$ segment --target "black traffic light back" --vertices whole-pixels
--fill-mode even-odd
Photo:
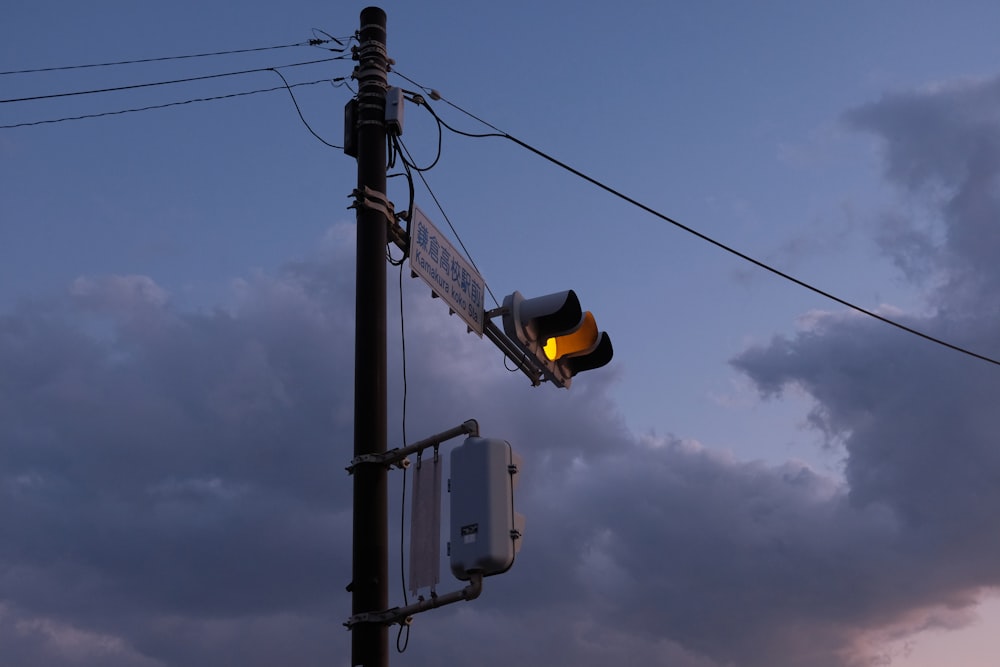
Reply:
[[[605,365],[610,361],[613,355],[613,349],[606,333],[598,331],[590,313],[583,313],[578,297],[572,289],[529,299],[526,299],[517,291],[505,298],[503,306],[504,331],[509,339],[526,354],[534,358],[545,377],[558,386],[568,388],[572,377],[578,373]],[[561,347],[572,351],[567,354],[557,354],[553,360],[546,353],[546,344],[553,338],[557,344],[548,348],[557,350]],[[559,339],[577,334],[569,346],[558,346]],[[593,338],[592,342],[578,340],[581,333]],[[589,329],[584,327],[589,322]]]

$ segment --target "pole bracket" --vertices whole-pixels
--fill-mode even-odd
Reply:
[[[390,224],[394,224],[396,220],[393,203],[387,199],[386,195],[371,188],[366,185],[361,188],[353,190],[349,196],[355,200],[348,208],[372,210],[382,214]]]
[[[350,631],[357,625],[362,624],[394,625],[392,624],[409,625],[412,621],[412,616],[418,613],[457,602],[474,600],[481,594],[483,576],[481,572],[469,572],[470,580],[469,585],[462,589],[443,595],[433,595],[428,599],[421,598],[415,603],[401,607],[395,607],[381,612],[366,612],[353,615],[344,624]]]
[[[354,457],[346,469],[349,474],[353,474],[356,468],[362,465],[380,465],[390,468],[394,466],[405,469],[409,466],[408,455],[421,452],[428,447],[440,445],[444,441],[463,435],[479,436],[479,423],[474,419],[470,419],[457,426],[407,446],[394,448],[383,453],[364,454]]]
[[[398,223],[397,215],[392,202],[388,200],[386,195],[367,186],[353,190],[349,196],[354,198],[354,202],[349,205],[348,209],[365,209],[377,212],[383,216],[386,221],[388,234],[392,242],[404,252],[408,252],[409,242],[407,233]]]

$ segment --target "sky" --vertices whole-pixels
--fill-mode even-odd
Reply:
[[[116,66],[23,73],[14,71],[282,46],[355,34],[364,4],[289,2],[76,3],[43,0],[6,7],[0,36],[0,664],[20,666],[349,665],[350,562],[355,279],[354,160],[340,151],[353,62],[321,48],[302,46]],[[611,365],[576,376],[569,390],[531,384],[404,269],[388,266],[389,446],[412,442],[475,418],[484,436],[506,439],[525,461],[515,503],[527,521],[522,549],[509,573],[487,579],[481,598],[418,615],[395,665],[660,665],[674,667],[993,667],[1000,624],[1000,455],[997,365],[911,335],[773,274],[622,200],[505,139],[442,135],[427,110],[408,104],[402,140],[427,179],[415,181],[416,205],[470,255],[497,300],[574,289],[616,347]],[[510,3],[385,2],[392,85],[441,94],[433,109],[450,126],[470,133],[505,132],[704,235],[852,304],[991,359],[999,359],[1000,53],[995,37],[1000,7],[986,2],[694,3]],[[390,474],[391,603],[401,604],[400,559],[402,474]],[[244,74],[85,95],[30,98],[248,71]],[[405,178],[395,177],[387,193],[400,210],[409,200]],[[440,592],[460,589],[443,562]],[[270,67],[279,67],[294,89],[294,101]]]

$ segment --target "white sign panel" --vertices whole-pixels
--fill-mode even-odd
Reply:
[[[466,322],[469,328],[481,337],[483,333],[485,283],[482,278],[418,208],[414,206],[414,213],[410,231],[410,265],[413,272],[423,278],[435,293],[446,301],[452,310]]]

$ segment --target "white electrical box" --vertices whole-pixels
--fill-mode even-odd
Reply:
[[[403,132],[404,116],[404,94],[401,88],[395,87],[390,87],[386,93],[385,118],[387,131],[390,135],[401,136]]]
[[[469,437],[452,451],[450,457],[450,537],[449,550],[452,573],[460,580],[469,580],[469,572],[480,571],[485,576],[506,572],[511,566],[519,546],[523,517],[514,513],[513,495],[519,460],[513,453],[510,444],[504,440],[475,437]]]

